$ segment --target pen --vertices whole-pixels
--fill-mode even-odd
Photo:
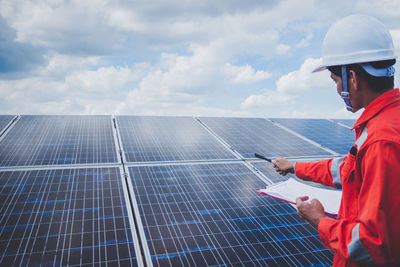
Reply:
[[[266,160],[267,161],[271,163],[272,163],[272,160],[260,154],[256,153],[255,154],[254,153],[255,157]]]

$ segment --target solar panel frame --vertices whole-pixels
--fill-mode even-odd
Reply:
[[[167,117],[149,116],[117,116],[116,119],[118,131],[121,141],[121,146],[124,153],[124,162],[128,163],[137,162],[151,162],[194,161],[214,161],[230,159],[236,159],[236,156],[213,136],[199,123],[193,117],[177,117],[171,116]]]
[[[355,140],[355,135],[350,129],[325,119],[301,119],[279,118],[273,118],[271,120],[290,129],[307,138],[331,150],[332,150],[341,155],[346,155],[354,144]]]
[[[46,165],[92,164],[99,164],[119,163],[119,157],[115,148],[114,135],[112,126],[111,116],[63,116],[59,115],[49,116],[37,116],[23,115],[15,124],[0,143],[0,167]]]
[[[0,171],[0,197],[2,201],[0,216],[1,225],[0,230],[0,265],[66,265],[77,266],[109,263],[128,264],[132,266],[142,266],[140,250],[135,226],[132,222],[130,216],[130,203],[126,201],[126,189],[122,177],[122,167],[104,168],[56,169],[49,170]]]
[[[136,201],[137,214],[141,223],[139,229],[143,240],[147,240],[147,247],[145,251],[147,261],[152,262],[154,266],[162,266],[189,265],[193,266],[216,265],[240,265],[285,264],[298,265],[323,264],[327,265],[331,264],[332,254],[320,244],[318,233],[307,223],[299,219],[294,208],[284,202],[256,194],[255,190],[266,185],[242,163],[216,164],[209,164],[155,165],[128,167],[129,173],[130,189]],[[242,203],[229,201],[230,194],[226,191],[231,187],[237,188],[229,193],[242,197]],[[170,181],[186,179],[186,183],[181,183],[175,191]],[[185,177],[185,171],[192,171],[195,175],[191,177]],[[219,182],[213,183],[211,177],[223,179],[223,183]],[[242,184],[250,181],[251,189]],[[223,210],[222,202],[230,208]],[[208,182],[204,183],[198,181],[209,178]],[[310,234],[304,236],[304,230]],[[268,215],[268,208],[273,210]],[[219,198],[215,198],[213,194],[217,194]],[[234,174],[229,173],[229,167]],[[323,261],[317,261],[319,256]]]
[[[281,156],[290,157],[327,156],[333,154],[285,130],[262,118],[232,118],[210,117],[199,117],[199,119],[217,135],[222,139],[234,150],[241,154],[243,158],[254,158],[254,153],[259,153],[269,157],[276,157]]]

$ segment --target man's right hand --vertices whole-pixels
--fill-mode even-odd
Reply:
[[[294,162],[292,162],[282,157],[280,157],[272,161],[272,164],[276,171],[280,174],[284,176],[288,173],[294,173]]]

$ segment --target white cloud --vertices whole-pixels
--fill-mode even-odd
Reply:
[[[294,100],[292,95],[287,95],[289,94],[282,93],[275,91],[268,91],[263,94],[257,95],[250,95],[245,101],[241,103],[240,107],[243,109],[248,109],[258,107],[262,107],[275,106],[285,104],[294,104]]]
[[[321,60],[310,58],[303,63],[299,70],[293,71],[280,77],[276,83],[276,87],[274,91],[267,91],[263,94],[255,95],[251,95],[242,102],[240,106],[243,109],[248,109],[258,107],[275,105],[280,104],[292,105],[296,103],[295,100],[298,95],[305,91],[314,90],[320,90],[329,87],[329,76],[326,72],[316,73],[312,73],[313,70],[321,64]]]
[[[244,3],[239,1],[139,1],[121,1],[93,0],[49,1],[5,0],[0,2],[0,14],[4,19],[7,30],[15,31],[15,43],[34,45],[45,57],[45,61],[37,63],[42,65],[24,73],[15,80],[11,74],[1,74],[4,79],[0,80],[1,112],[6,113],[14,112],[37,113],[130,113],[173,114],[212,113],[225,115],[248,114],[253,107],[274,106],[277,102],[284,106],[295,105],[299,99],[309,92],[332,86],[326,73],[310,74],[311,70],[318,64],[318,60],[311,58],[319,56],[315,49],[309,49],[315,42],[322,43],[320,34],[333,22],[345,14],[337,11],[362,12],[368,10],[365,4],[344,2],[333,3],[310,0],[300,1],[290,0],[273,2],[253,1]],[[380,7],[379,1],[369,1],[377,14],[384,14],[387,7]],[[386,21],[395,25],[399,16],[393,9]],[[275,89],[250,95],[248,89],[259,92],[264,88],[272,88],[275,82]],[[306,54],[293,56],[296,48],[303,48]],[[277,73],[288,73],[278,78],[271,74],[270,69]],[[300,61],[305,62],[298,70],[290,72],[286,69],[296,69]],[[397,29],[393,28],[394,39],[399,39]],[[19,102],[25,103],[20,109],[15,108]],[[279,66],[283,61],[287,66]],[[307,109],[299,105],[298,109]]]
[[[268,79],[272,77],[272,75],[269,71],[259,70],[255,71],[251,66],[247,64],[244,66],[234,66],[228,63],[224,67],[223,71],[226,75],[232,79],[234,83],[251,83]]]
[[[312,33],[308,33],[306,37],[301,40],[300,42],[295,45],[297,48],[306,47],[310,45],[310,42],[313,37],[313,34]]]
[[[298,93],[302,91],[313,90],[318,90],[323,89],[329,86],[330,78],[326,71],[325,72],[313,73],[311,72],[315,69],[322,63],[320,59],[307,58],[300,68],[300,69],[289,73],[283,76],[277,81],[276,86],[276,90],[280,92],[293,93]]]
[[[279,44],[276,46],[276,50],[279,55],[283,55],[288,53],[291,47],[289,45],[283,44]]]

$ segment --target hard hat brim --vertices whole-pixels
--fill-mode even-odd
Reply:
[[[322,71],[327,69],[327,66],[323,65],[320,66],[312,71],[312,73],[314,73]]]

